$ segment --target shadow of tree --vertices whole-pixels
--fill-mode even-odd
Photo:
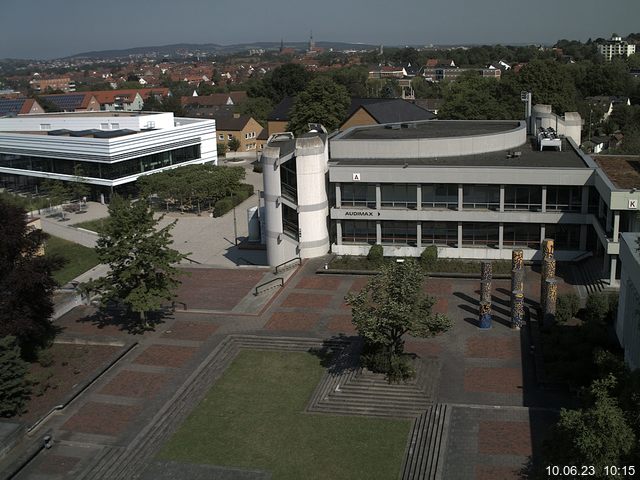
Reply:
[[[90,323],[100,329],[112,326],[116,326],[120,330],[133,335],[141,335],[150,331],[154,331],[157,326],[164,323],[168,319],[173,318],[173,309],[167,308],[147,313],[146,322],[142,322],[139,318],[137,314],[125,308],[111,305],[99,308],[94,313],[78,320],[77,323]]]
[[[332,375],[340,375],[346,372],[358,370],[360,367],[359,357],[362,350],[363,344],[362,338],[358,336],[349,336],[340,334],[324,340],[321,347],[309,349],[309,353],[319,358],[322,366],[327,369],[328,373]]]

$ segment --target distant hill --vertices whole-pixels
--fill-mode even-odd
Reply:
[[[171,56],[182,55],[186,52],[195,54],[197,52],[209,54],[230,54],[237,53],[253,49],[261,49],[274,51],[279,49],[281,42],[255,42],[253,43],[248,43],[228,45],[210,44],[176,44],[161,46],[138,47],[126,49],[85,52],[72,55],[64,58],[69,59],[87,58],[97,59],[126,58],[132,56],[154,55],[161,56]],[[378,45],[356,44],[340,42],[316,42],[316,46],[326,50],[330,49],[339,50],[367,50],[378,48]],[[285,42],[285,48],[303,49],[307,48],[308,42]]]

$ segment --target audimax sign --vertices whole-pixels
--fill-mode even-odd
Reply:
[[[358,210],[354,210],[356,211],[345,211],[344,216],[359,217],[369,217],[380,216],[380,212],[364,211]]]

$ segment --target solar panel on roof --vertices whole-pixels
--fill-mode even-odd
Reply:
[[[19,114],[26,99],[2,99],[0,102],[0,115]]]

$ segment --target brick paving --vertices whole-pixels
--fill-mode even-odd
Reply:
[[[219,325],[208,322],[199,322],[183,320],[180,320],[175,322],[162,333],[162,338],[167,338],[180,340],[199,341],[204,341],[214,333],[219,327]]]
[[[478,449],[479,453],[492,455],[503,454],[525,456],[532,455],[531,433],[529,422],[483,421],[479,423],[478,443],[479,447]]]
[[[86,404],[62,426],[62,429],[85,433],[114,436],[123,432],[135,418],[140,411],[143,407],[92,402]]]
[[[126,396],[140,398],[151,397],[160,391],[161,388],[165,386],[170,377],[168,374],[132,371],[128,370],[122,370],[106,385],[100,391],[101,394]]]
[[[183,269],[187,274],[181,276],[182,283],[177,293],[179,302],[189,309],[194,309],[230,311],[242,300],[265,275],[265,271],[261,270],[240,269],[236,270],[228,269],[217,269],[194,268],[190,269]]]
[[[100,434],[124,447],[159,410],[228,333],[247,332],[255,334],[325,338],[354,333],[349,307],[344,304],[345,294],[358,291],[370,280],[368,276],[327,276],[314,273],[326,260],[307,261],[282,289],[272,291],[274,297],[259,315],[242,315],[231,312],[265,274],[262,270],[191,269],[193,276],[185,277],[177,300],[192,310],[208,310],[227,313],[205,314],[177,311],[153,332],[133,337],[122,332],[117,325],[99,326],[83,320],[90,309],[78,309],[59,321],[69,333],[84,339],[117,338],[124,340],[136,339],[141,344],[65,412],[50,421],[51,428],[60,431],[63,438],[88,443],[94,450],[76,449],[82,466],[90,464],[92,452],[102,447]],[[509,479],[525,464],[530,453],[535,454],[546,427],[556,417],[535,412],[527,407],[544,404],[545,392],[537,391],[519,344],[528,344],[526,329],[516,333],[506,324],[510,284],[508,280],[494,280],[494,311],[497,320],[491,330],[480,332],[477,327],[479,280],[428,278],[425,291],[438,299],[434,311],[447,313],[453,321],[453,329],[445,335],[431,339],[406,339],[406,351],[442,366],[435,376],[434,401],[454,405],[444,465],[444,479]],[[536,305],[539,274],[528,271],[526,283],[527,305]],[[71,460],[58,458],[62,470]],[[563,283],[560,290],[572,287]]]
[[[521,394],[523,389],[522,372],[520,368],[502,368],[480,367],[470,367],[465,371],[464,380],[464,389],[468,392],[479,392],[509,394]]]
[[[268,330],[297,331],[309,331],[317,324],[320,318],[320,315],[312,313],[302,312],[275,312],[265,327]]]
[[[63,475],[69,473],[78,463],[80,459],[76,457],[72,457],[52,454],[44,455],[37,461],[37,469],[49,475]]]
[[[151,345],[144,350],[139,356],[135,358],[134,363],[178,368],[181,367],[195,354],[196,350],[190,347],[167,345]]]

